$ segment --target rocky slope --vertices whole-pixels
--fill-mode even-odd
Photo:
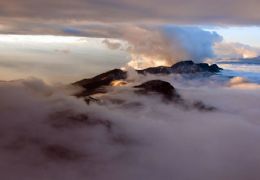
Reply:
[[[169,100],[173,100],[173,99],[177,100],[180,99],[180,96],[175,89],[170,83],[160,80],[150,80],[152,81],[148,81],[140,85],[136,86],[133,87],[138,89],[137,92],[144,94],[146,94],[150,92],[154,92],[162,95],[165,99]]]
[[[112,81],[126,79],[127,77],[127,72],[123,71],[119,69],[116,69],[109,71],[94,77],[89,79],[84,79],[71,84],[77,86],[84,88],[84,90],[80,93],[76,95],[78,96],[88,96],[93,94],[105,92],[105,91],[102,87],[110,85]]]
[[[135,93],[143,95],[152,95],[156,94],[161,96],[164,102],[170,102],[174,103],[183,108],[188,109],[192,109],[194,108],[201,111],[211,111],[216,109],[206,105],[202,102],[189,102],[180,96],[176,89],[168,82],[156,79],[154,79],[140,84],[136,86],[130,87]],[[127,72],[119,69],[115,69],[99,75],[89,79],[84,79],[80,81],[73,83],[72,85],[81,87],[83,90],[75,96],[79,97],[84,97],[86,104],[95,103],[100,103],[100,100],[92,97],[92,95],[99,93],[108,93],[106,87],[110,86],[114,81],[127,79]],[[170,67],[158,67],[150,68],[143,70],[137,70],[138,73],[145,75],[146,73],[157,74],[161,74],[182,73],[180,74],[189,73],[216,73],[222,70],[216,65],[209,65],[204,63],[196,64],[191,61],[184,61],[176,64]],[[109,101],[124,105],[125,101],[116,99],[110,99]]]
[[[127,72],[119,69],[115,69],[110,71],[109,71],[89,79],[84,79],[76,82],[71,85],[73,85],[81,87],[84,89],[81,93],[77,94],[77,96],[89,96],[98,93],[102,93],[106,92],[104,88],[105,86],[109,86],[113,81],[118,80],[125,80],[127,77]],[[148,73],[149,74],[167,74],[176,73],[181,74],[202,73],[209,73],[211,74],[216,73],[221,71],[222,69],[217,66],[216,64],[210,65],[203,63],[196,64],[192,61],[184,61],[177,63],[170,67],[161,66],[159,67],[153,67],[142,70],[136,70],[139,74],[143,74],[144,75]],[[159,86],[163,84],[159,83]]]

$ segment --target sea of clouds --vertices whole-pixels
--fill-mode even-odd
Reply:
[[[259,109],[260,103],[259,85],[250,83],[239,77],[228,80],[213,76],[209,78],[197,77],[187,77],[179,75],[165,76],[141,76],[131,72],[128,79],[128,84],[123,86],[110,87],[107,94],[94,96],[100,100],[87,105],[84,100],[72,96],[78,89],[66,86],[56,86],[50,85],[38,79],[31,79],[7,82],[0,82],[0,160],[0,173],[2,179],[37,180],[84,180],[88,179],[95,180],[112,179],[116,180],[145,179],[157,180],[162,179],[168,180],[175,179],[183,180],[192,179],[206,180],[210,179],[233,180],[256,179],[260,178],[259,168],[260,164],[260,146],[258,142],[260,135]],[[205,104],[217,108],[213,111],[201,111],[197,109],[183,107],[177,103],[164,101],[159,94],[141,95],[134,92],[133,86],[155,78],[170,82],[186,102],[201,101]]]

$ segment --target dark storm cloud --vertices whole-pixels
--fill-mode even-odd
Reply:
[[[76,0],[72,1],[66,0],[48,0],[44,1],[38,0],[12,0],[6,1],[4,0],[0,2],[0,32],[5,33],[28,33],[47,34],[46,30],[50,34],[63,34],[63,29],[70,27],[89,24],[105,23],[163,23],[186,24],[204,24],[227,25],[233,24],[248,25],[260,25],[260,14],[258,13],[260,2],[256,0],[241,1],[221,0],[217,1],[213,0],[195,0],[191,1],[167,0],[146,0],[142,1],[132,0]]]
[[[49,0],[45,1],[35,0],[10,0],[0,2],[1,8],[1,13],[2,17],[15,18],[44,19],[48,18],[48,20],[79,20],[107,22],[146,21],[160,21],[162,20],[187,23],[195,22],[200,23],[208,22],[223,23],[242,23],[247,22],[255,24],[256,22],[258,25],[260,16],[258,12],[259,1],[255,0],[244,1],[240,0],[237,1],[225,0],[216,1],[212,0],[196,0],[190,1],[168,0],[146,0],[142,1],[132,0],[77,0],[73,1],[65,0]]]

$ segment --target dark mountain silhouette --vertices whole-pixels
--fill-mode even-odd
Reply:
[[[127,72],[123,71],[119,69],[116,69],[109,71],[94,77],[89,79],[84,79],[71,84],[77,86],[84,88],[84,91],[83,91],[75,96],[88,96],[93,94],[105,92],[105,91],[102,87],[110,85],[112,81],[126,79],[127,77]]]
[[[83,88],[83,91],[75,95],[81,97],[88,97],[94,94],[101,93],[106,93],[105,87],[110,85],[113,81],[118,80],[125,80],[127,77],[127,72],[119,69],[115,69],[101,74],[92,78],[86,79],[81,80],[74,83],[72,85],[78,86]],[[182,74],[197,73],[216,73],[222,70],[215,64],[209,66],[208,64],[204,63],[195,64],[193,61],[184,61],[177,63],[170,67],[166,67],[164,66],[148,68],[143,70],[137,70],[138,73],[146,75],[146,73],[155,74],[165,74],[178,73]],[[140,89],[139,91],[147,92],[152,91],[160,93],[164,95],[165,97],[170,98],[177,97],[175,90],[170,83],[158,80],[154,80],[135,87]],[[89,99],[92,100],[94,99]]]
[[[199,73],[216,73],[221,71],[222,69],[223,68],[219,68],[216,64],[210,65],[209,65],[206,63],[199,63],[197,64],[190,60],[186,61],[182,61],[175,64],[170,67],[162,66],[157,67],[153,67],[141,70],[137,70],[138,73],[143,74],[149,73],[152,74],[168,74],[175,73],[180,74]]]
[[[155,92],[160,94],[164,96],[163,97],[169,100],[176,99],[180,99],[180,96],[172,85],[168,82],[167,82],[160,80],[150,80],[152,81],[148,81],[140,85],[133,87],[139,89],[136,91],[145,94],[149,93],[150,92]]]

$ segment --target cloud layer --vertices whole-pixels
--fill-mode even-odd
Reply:
[[[189,1],[167,0],[154,0],[148,1],[126,0],[74,0],[73,2],[68,0],[48,0],[44,1],[36,0],[11,0],[0,2],[0,33],[23,34],[49,34],[68,35],[72,34],[83,35],[87,25],[95,26],[111,24],[115,26],[118,24],[159,24],[198,25],[260,25],[260,16],[258,12],[259,1],[255,0],[244,1],[240,0],[235,2],[223,0],[218,1],[210,0],[197,0]]]
[[[1,127],[0,140],[0,171],[2,179],[36,179],[43,180],[47,179],[64,180],[76,179],[80,180],[87,179],[100,180],[105,179],[126,180],[135,179],[139,180],[148,179],[154,180],[163,179],[178,179],[182,180],[191,179],[200,179],[204,180],[213,179],[231,180],[260,179],[259,168],[260,162],[259,155],[260,147],[257,142],[260,136],[259,129],[259,86],[254,86],[251,90],[247,89],[248,83],[237,78],[224,85],[213,79],[189,79],[179,76],[172,77],[159,77],[172,83],[186,100],[191,101],[201,100],[205,103],[216,107],[218,111],[208,112],[201,112],[197,110],[187,110],[173,103],[163,103],[160,96],[153,94],[149,96],[142,96],[134,93],[132,88],[127,86],[110,88],[109,93],[101,98],[103,103],[86,105],[84,101],[70,96],[71,90],[61,87],[50,86],[39,80],[35,79],[0,83],[0,123]],[[135,80],[131,86],[156,77],[132,77]]]
[[[34,22],[38,20],[45,22],[50,22],[55,21],[77,23],[81,21],[124,23],[127,22],[164,22],[194,24],[192,23],[201,24],[214,24],[259,24],[260,17],[258,13],[259,2],[255,0],[244,1],[240,0],[235,2],[223,0],[218,1],[210,0],[179,1],[177,0],[153,0],[149,1],[125,0],[89,0],[85,1],[79,0],[72,1],[66,0],[39,1],[31,0],[10,0],[8,1],[1,1],[0,5],[1,9],[1,18],[4,19]]]

